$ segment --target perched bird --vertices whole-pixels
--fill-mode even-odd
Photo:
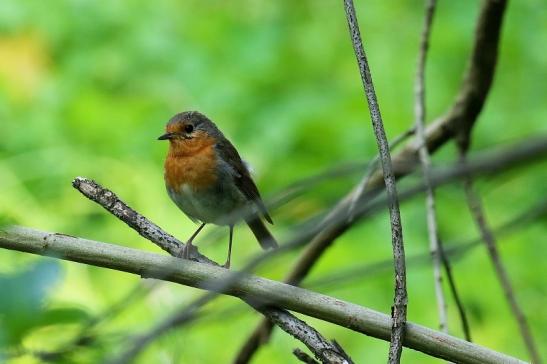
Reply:
[[[179,208],[195,222],[202,223],[187,242],[183,257],[188,258],[193,240],[207,223],[229,227],[229,239],[228,256],[224,266],[229,269],[230,265],[233,231],[236,221],[245,220],[263,249],[278,247],[277,243],[261,219],[273,223],[247,168],[236,149],[211,120],[197,111],[187,111],[176,115],[166,124],[166,133],[159,137],[158,140],[169,140],[169,148],[164,166],[164,175],[167,191],[170,197]]]

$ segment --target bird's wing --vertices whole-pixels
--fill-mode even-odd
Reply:
[[[228,140],[224,138],[224,142],[216,144],[216,148],[222,159],[235,171],[234,178],[235,183],[238,188],[248,200],[252,201],[258,208],[263,216],[269,223],[274,224],[262,200],[259,192],[240,156],[236,149]]]

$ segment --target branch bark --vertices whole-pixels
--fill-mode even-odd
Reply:
[[[535,343],[534,338],[527,322],[526,317],[517,300],[508,274],[504,266],[499,253],[494,235],[486,219],[480,197],[474,190],[472,179],[469,178],[464,181],[464,188],[469,209],[474,220],[479,230],[483,241],[487,249],[488,254],[493,265],[494,269],[512,313],[515,317],[522,337],[532,363],[537,364],[541,364],[541,359]]]
[[[88,198],[97,203],[135,230],[142,236],[154,243],[177,258],[184,248],[184,244],[138,213],[121,200],[111,191],[102,187],[94,181],[80,177],[76,177],[72,185]],[[285,331],[301,341],[311,350],[323,364],[350,363],[345,359],[350,357],[342,349],[328,342],[313,328],[287,311],[264,307],[246,301],[249,305],[265,315],[271,322],[276,323]],[[151,342],[173,328],[194,320],[199,308],[211,300],[213,296],[205,296],[199,298],[188,307],[181,310],[137,337],[129,347],[117,358],[111,362],[118,364],[129,363]],[[190,259],[202,263],[218,265],[199,253],[197,249],[190,251]],[[170,274],[166,270],[165,275]]]
[[[426,144],[429,153],[433,153],[446,143],[456,137],[458,130],[468,128],[474,124],[480,112],[490,90],[497,60],[498,48],[503,17],[506,6],[506,0],[483,0],[475,32],[473,47],[468,61],[468,65],[463,77],[463,81],[455,101],[446,114],[437,119],[426,128],[425,133]],[[326,227],[322,232],[316,235],[304,252],[300,256],[293,269],[285,278],[285,282],[297,285],[305,278],[322,255],[336,239],[351,227],[354,222],[347,213],[357,194],[361,196],[358,200],[358,204],[362,204],[365,197],[371,197],[366,193],[360,193],[358,189],[352,191],[337,204],[333,209],[330,216],[348,220],[347,224]],[[414,171],[418,164],[418,151],[421,144],[416,140],[409,143],[398,153],[393,158],[394,173],[396,178],[404,177]],[[256,327],[244,344],[238,355],[239,363],[247,363],[261,343],[267,341],[273,327],[263,320]],[[373,190],[382,184],[382,176],[379,172],[370,177],[368,185],[368,191]]]
[[[0,231],[0,247],[34,254],[50,256],[60,259],[78,262],[131,273],[149,278],[155,278],[203,289],[211,286],[211,280],[227,280],[235,273],[219,267],[118,246],[56,233],[48,233],[21,227],[11,227]],[[300,288],[250,275],[242,275],[223,293],[240,298],[257,300],[323,320],[387,341],[390,336],[391,319],[387,315],[354,304]],[[524,363],[517,359],[413,323],[408,323],[404,342],[406,346],[437,357],[460,363]]]
[[[426,5],[426,9],[423,29],[420,42],[420,46],[415,84],[415,122],[417,138],[419,145],[419,155],[426,186],[426,216],[430,246],[430,253],[432,258],[435,293],[439,318],[440,330],[448,333],[447,306],[442,284],[441,263],[442,249],[439,236],[437,220],[437,215],[434,192],[430,182],[430,169],[431,163],[429,153],[426,146],[425,131],[426,106],[425,97],[425,70],[430,33],[437,0],[429,0]]]
[[[405,255],[398,196],[392,164],[388,141],[386,136],[380,111],[365,51],[363,46],[353,0],[344,0],[344,7],[351,38],[365,92],[378,147],[389,204],[389,209],[392,237],[392,246],[394,263],[395,289],[394,303],[392,307],[392,327],[388,359],[388,363],[399,364],[402,351],[402,343],[404,336],[407,308],[407,301]]]

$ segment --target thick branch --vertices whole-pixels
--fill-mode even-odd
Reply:
[[[36,254],[56,257],[62,259],[128,272],[149,278],[156,278],[198,288],[210,287],[211,279],[220,280],[229,280],[234,273],[222,268],[109,244],[53,233],[47,233],[20,227],[12,227],[0,231],[0,247]],[[250,275],[242,275],[224,293],[241,298],[257,300],[323,320],[387,341],[390,335],[391,320],[389,316],[354,304],[300,288]],[[437,357],[460,363],[523,363],[517,359],[416,324],[408,323],[404,342],[406,346]]]
[[[102,187],[94,181],[80,177],[76,177],[73,182],[73,186],[92,201],[96,202],[135,230],[142,236],[146,238],[174,256],[178,256],[184,244],[135,211],[122,201],[111,191]],[[285,331],[301,341],[325,364],[347,362],[347,354],[326,340],[313,328],[287,311],[267,308],[257,309],[260,307],[247,302],[262,313],[272,322],[284,324],[280,327]],[[199,308],[213,297],[202,297],[187,309],[182,310],[168,318],[134,340],[131,346],[120,355],[114,362],[119,363],[128,363],[135,357],[151,342],[173,328],[193,320]],[[201,254],[197,250],[189,252],[191,260],[217,265]],[[319,338],[323,341],[311,340],[304,334],[312,332],[314,338]]]

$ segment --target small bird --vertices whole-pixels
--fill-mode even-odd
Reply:
[[[247,168],[236,149],[211,120],[198,111],[187,111],[174,115],[166,125],[166,133],[160,136],[157,140],[169,140],[169,148],[164,165],[164,177],[168,194],[173,201],[191,220],[202,223],[188,241],[185,249],[182,254],[184,258],[188,258],[192,242],[207,223],[229,227],[229,239],[228,256],[224,267],[230,267],[234,223],[244,219],[264,249],[277,248],[277,243],[261,219],[273,223]]]

